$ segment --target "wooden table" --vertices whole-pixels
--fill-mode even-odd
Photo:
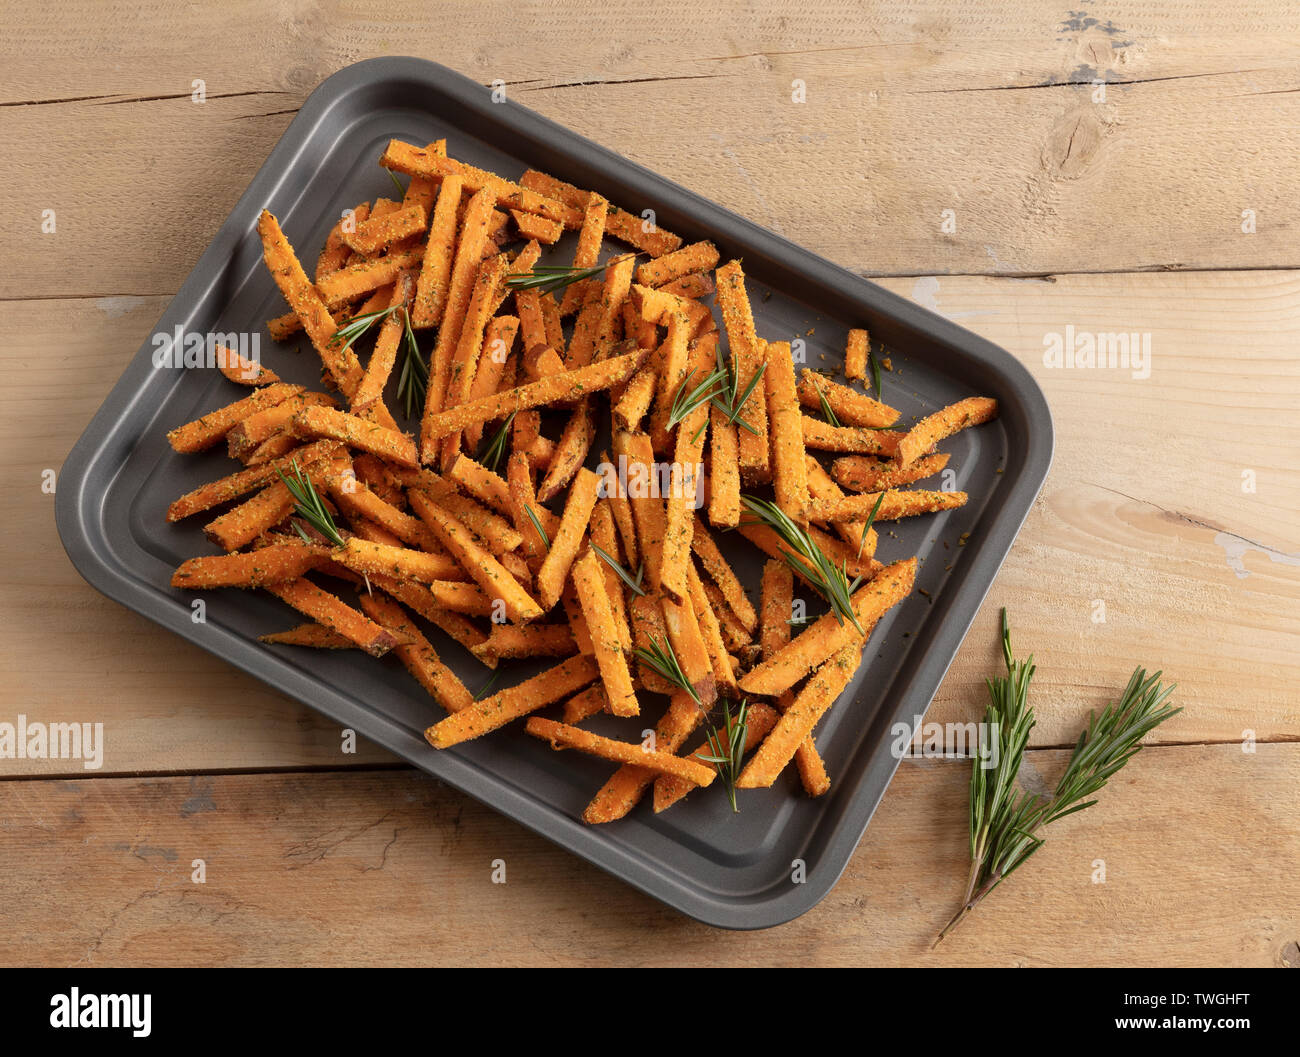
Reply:
[[[50,964],[476,963],[481,964],[1300,964],[1300,356],[1299,252],[1300,18],[1268,3],[1115,3],[1085,15],[1074,1],[978,5],[941,0],[866,8],[838,3],[540,3],[288,3],[225,3],[195,12],[171,5],[9,5],[0,46],[5,268],[0,283],[0,447],[7,493],[0,599],[6,637],[0,720],[104,721],[110,753],[100,772],[69,762],[0,761],[0,962]],[[1004,604],[1039,668],[1027,782],[1051,783],[1088,711],[1110,701],[1136,664],[1164,667],[1184,709],[1086,812],[1057,823],[1037,857],[936,952],[928,949],[964,884],[967,764],[938,760],[905,762],[839,886],[804,918],[763,934],[722,933],[683,918],[368,745],[344,757],[336,726],[96,594],[73,570],[54,535],[53,496],[42,489],[311,89],[336,68],[383,53],[428,56],[486,84],[500,78],[515,99],[1005,346],[1031,369],[1049,395],[1059,435],[1054,470],[931,710],[932,720],[977,718],[998,653],[995,615]],[[1044,367],[1045,339],[1066,329],[1150,333],[1151,374]],[[489,883],[495,858],[508,860],[508,884]]]

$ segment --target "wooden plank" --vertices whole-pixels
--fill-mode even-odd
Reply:
[[[507,6],[455,0],[432,23],[419,0],[390,3],[380,21],[342,3],[262,5],[247,0],[203,10],[164,7],[121,11],[93,3],[9,11],[0,54],[6,73],[0,119],[9,165],[0,192],[13,267],[0,280],[3,298],[172,293],[188,271],[312,88],[352,61],[395,52],[431,55],[483,85],[502,80],[510,97],[862,274],[1021,274],[1138,269],[1295,267],[1293,146],[1300,83],[1290,44],[1300,30],[1300,14],[1262,0],[1229,6],[1168,0],[1096,17],[1080,16],[1072,0],[982,8],[978,19],[958,15],[948,0],[910,4],[907,13],[834,4],[804,4],[795,19],[673,0],[651,8],[627,1],[549,10],[523,32]],[[204,61],[215,39],[239,64]],[[44,209],[56,211],[57,234],[41,232]],[[205,79],[206,102],[192,102],[194,78]],[[1243,234],[1243,210],[1253,210],[1256,232]],[[673,120],[646,122],[646,113],[671,113]],[[667,27],[691,24],[689,40]],[[376,194],[389,188],[376,169]],[[682,151],[683,135],[701,149]]]
[[[1300,737],[1300,623],[1296,618],[1300,586],[1300,473],[1293,456],[1300,443],[1300,370],[1290,352],[1300,340],[1300,274],[1279,272],[1063,277],[1053,282],[956,278],[890,281],[889,285],[1009,348],[1043,383],[1056,418],[1057,446],[1053,472],[927,716],[936,723],[970,717],[984,706],[983,679],[998,666],[998,607],[1009,606],[1019,649],[1038,656],[1036,746],[1070,744],[1086,711],[1106,703],[1138,664],[1161,666],[1180,684],[1178,699],[1188,710],[1158,731],[1164,741],[1238,741],[1247,729],[1263,740]],[[108,601],[82,582],[55,541],[52,497],[39,490],[42,469],[57,467],[164,305],[155,299],[0,302],[0,367],[13,382],[0,391],[0,464],[17,487],[12,490],[0,602],[15,660],[0,693],[0,714],[44,721],[109,720],[113,772],[347,764],[392,759],[362,742],[357,756],[342,757],[337,727]],[[1051,370],[1042,366],[1043,335],[1073,322],[1080,329],[1135,329],[1152,333],[1153,370],[1145,382],[1118,371]],[[0,774],[81,773],[80,764],[0,760]],[[885,388],[907,383],[907,358],[897,352]],[[828,339],[812,335],[810,355],[839,355]],[[1256,472],[1256,493],[1241,492],[1245,469]],[[1106,605],[1106,623],[1092,622],[1098,597]],[[890,537],[882,534],[880,554],[890,557]]]
[[[7,910],[0,957],[4,964],[101,965],[457,964],[490,965],[1129,965],[1279,965],[1295,958],[1300,875],[1291,867],[1300,832],[1300,744],[1262,746],[1251,756],[1232,746],[1157,748],[1142,753],[1091,809],[1052,826],[1045,847],[935,952],[929,945],[959,899],[966,870],[966,765],[941,761],[905,762],[840,883],[820,905],[790,924],[760,934],[723,932],[692,922],[427,777],[406,771],[0,782],[0,896]],[[1024,773],[1050,782],[1064,763],[1063,751],[1031,752]],[[83,878],[75,914],[65,907],[68,877]],[[205,884],[192,880],[198,858],[204,860]],[[505,866],[505,884],[491,881],[498,862]],[[1104,861],[1105,883],[1093,880]]]

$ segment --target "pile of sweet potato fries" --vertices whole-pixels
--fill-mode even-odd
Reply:
[[[770,786],[793,760],[808,795],[823,795],[831,784],[813,739],[815,725],[851,680],[876,621],[913,589],[916,558],[879,563],[873,523],[960,507],[966,493],[905,488],[946,468],[936,442],[997,414],[994,400],[972,397],[898,430],[899,412],[866,393],[868,335],[850,331],[842,382],[795,364],[789,342],[758,337],[742,268],[707,241],[690,244],[591,192],[533,170],[512,181],[448,157],[444,140],[421,147],[393,140],[379,165],[411,178],[403,199],[358,204],[330,232],[310,278],[274,216],[263,211],[258,226],[266,263],[290,310],[267,324],[277,341],[302,333],[321,357],[323,392],[282,382],[272,369],[227,353],[222,373],[251,393],[167,434],[176,452],[201,452],[224,441],[241,468],[174,501],[170,522],[225,507],[204,529],[221,554],[188,559],[172,576],[178,589],[264,588],[308,618],[264,643],[394,654],[446,713],[425,734],[441,750],[528,716],[525,729],[557,748],[577,748],[620,765],[583,812],[588,823],[620,819],[651,789],[656,812],[731,768],[731,790]],[[490,668],[521,658],[556,658],[542,673],[477,701],[425,636],[432,624]],[[768,555],[756,609],[723,552],[749,544]],[[792,618],[796,578],[836,604],[798,630]],[[385,400],[401,371],[401,388],[417,394],[418,439],[400,427]],[[636,718],[626,741],[596,735],[579,724],[600,712]],[[651,738],[640,738],[646,695],[670,697]],[[572,260],[542,264],[542,254],[568,231],[578,232]],[[562,701],[563,722],[530,715]],[[594,450],[601,420],[609,424],[609,450]],[[620,244],[602,264],[607,239]],[[813,452],[838,455],[826,466]]]

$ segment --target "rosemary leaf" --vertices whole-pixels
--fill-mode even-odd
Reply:
[[[525,506],[525,512],[533,524],[543,541],[548,550],[551,546],[551,542],[541,522],[539,517],[531,506]]]
[[[868,348],[868,358],[874,386],[875,392],[874,396],[876,400],[883,400],[883,389],[881,377],[881,369],[878,357]]]
[[[625,584],[638,596],[645,596],[646,593],[642,586],[644,571],[644,563],[639,567],[635,578],[611,555],[593,543],[590,548],[611,567]]]
[[[398,384],[398,397],[403,402],[406,418],[411,419],[417,410],[423,408],[427,388],[429,367],[420,350],[410,321],[409,312],[404,304],[402,308],[403,314],[404,342],[404,356]]]
[[[867,538],[884,498],[885,493],[883,490],[878,496],[872,510],[864,523],[857,556],[860,558]]]
[[[824,418],[833,427],[839,428],[842,424],[829,403],[819,382],[814,379],[813,384],[816,389]]]

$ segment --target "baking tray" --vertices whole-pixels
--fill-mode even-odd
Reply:
[[[255,637],[293,623],[291,611],[262,592],[208,592],[205,624],[191,621],[191,595],[169,588],[170,573],[185,557],[214,551],[201,534],[202,516],[172,527],[163,516],[172,498],[231,470],[224,451],[177,456],[164,441],[165,430],[236,398],[236,390],[217,371],[155,368],[150,336],[74,447],[61,473],[56,506],[59,535],[77,570],[101,592],[295,698],[656,898],[707,924],[740,930],[775,926],[808,910],[830,891],[846,865],[897,767],[894,725],[913,726],[925,712],[1048,472],[1054,443],[1049,408],[1030,374],[1008,352],[512,102],[492,102],[491,90],[424,59],[393,57],[360,62],[330,77],[313,92],[160,319],[155,334],[261,332],[263,358],[287,380],[318,386],[319,365],[306,340],[276,347],[262,325],[285,307],[263,264],[254,222],[264,206],[279,217],[290,240],[310,261],[342,209],[393,190],[376,160],[390,136],[422,144],[445,136],[452,156],[514,178],[530,166],[599,192],[635,214],[653,208],[659,224],[691,241],[705,237],[744,262],[760,336],[803,339],[810,366],[837,366],[849,327],[866,325],[895,367],[886,377],[884,399],[903,410],[902,424],[969,394],[997,397],[1001,417],[943,442],[956,475],[950,486],[968,490],[972,501],[961,509],[886,526],[877,555],[887,562],[916,552],[923,559],[915,593],[879,622],[853,683],[819,726],[816,739],[834,782],[828,795],[810,800],[789,772],[769,790],[742,791],[740,814],[732,814],[725,796],[695,795],[657,818],[645,802],[620,822],[592,828],[579,821],[581,809],[611,771],[611,764],[573,752],[557,755],[517,725],[447,751],[432,750],[421,732],[440,712],[393,658],[377,662],[354,653],[263,647]],[[476,689],[485,671],[456,645],[432,631],[443,657]],[[759,563],[748,544],[732,545],[740,575],[756,590]],[[804,881],[795,883],[795,859],[804,863]],[[644,726],[660,711],[647,700]]]

